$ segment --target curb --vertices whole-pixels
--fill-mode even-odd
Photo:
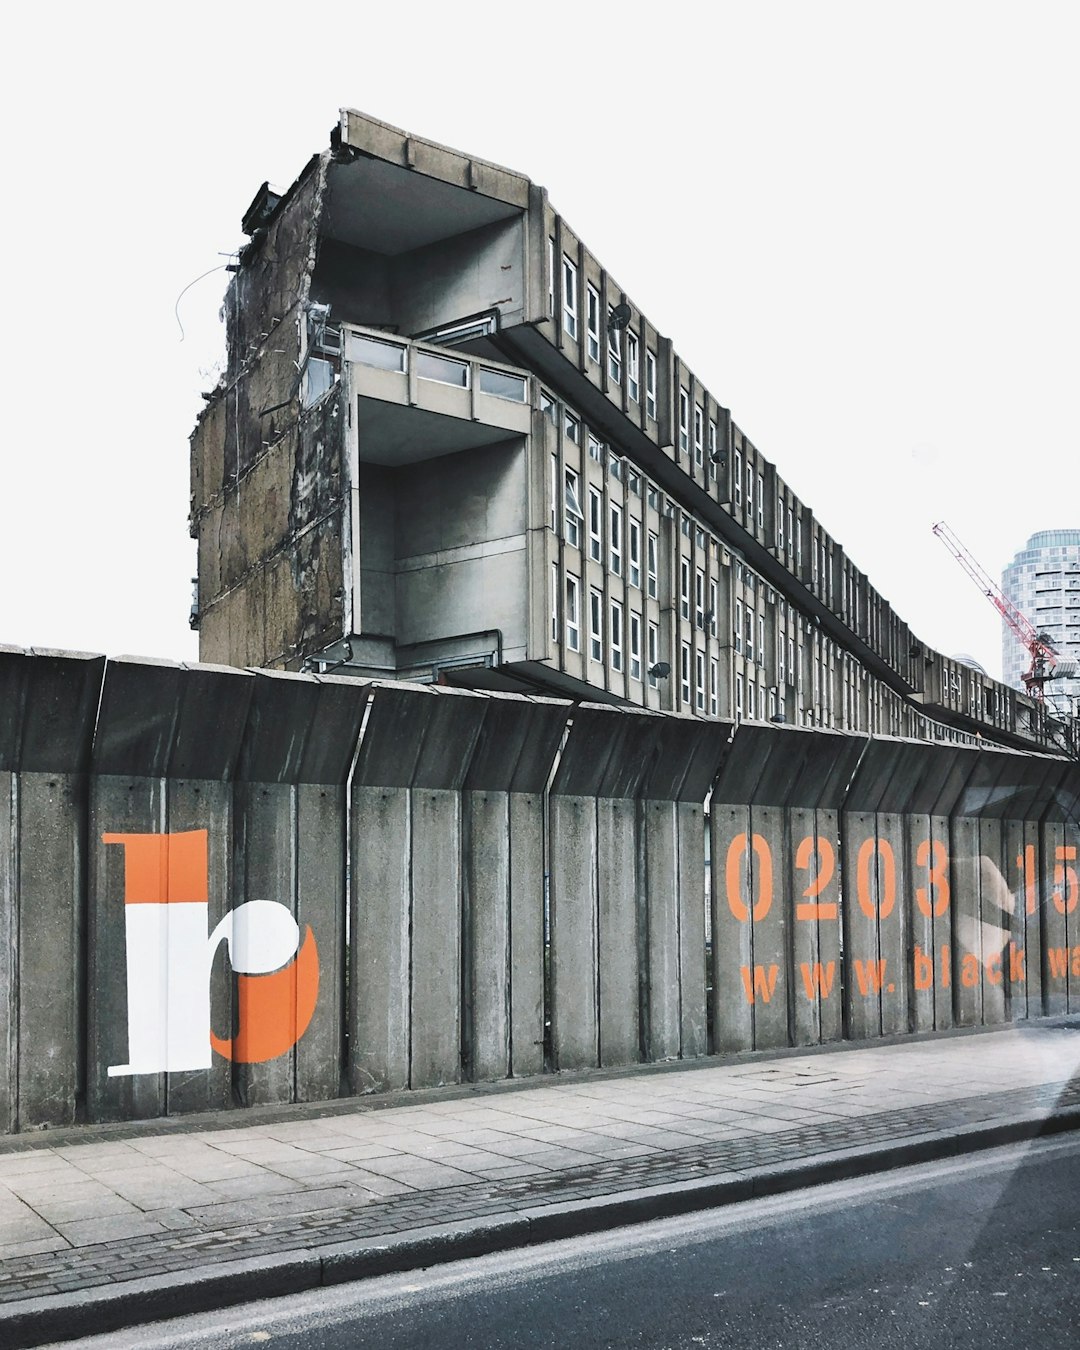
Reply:
[[[19,1301],[0,1306],[0,1344],[7,1350],[30,1350],[46,1343],[117,1331],[148,1322],[214,1311],[240,1304],[532,1246],[694,1212],[1050,1136],[1080,1128],[1080,1106],[1045,1117],[976,1125],[816,1156],[806,1159],[565,1203],[522,1208],[470,1220],[415,1229],[395,1235],[195,1267],[187,1271]]]

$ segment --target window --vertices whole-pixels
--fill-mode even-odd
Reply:
[[[734,458],[734,503],[737,508],[741,508],[742,500],[742,453],[736,450]]]
[[[765,661],[765,619],[763,615],[758,615],[758,659],[763,665]]]
[[[612,600],[610,606],[610,649],[611,667],[613,671],[621,672],[623,668],[623,610],[622,603],[617,600]]]
[[[558,507],[558,461],[557,456],[553,454],[550,458],[550,483],[551,487],[550,500],[550,513],[549,522],[551,530],[557,534],[558,530],[558,521],[557,517]]]
[[[689,453],[689,394],[685,388],[680,387],[679,398],[679,447],[680,453]]]
[[[789,549],[794,538],[793,519],[793,508],[789,506],[787,509],[787,537]]]
[[[778,680],[781,685],[785,682],[785,642],[782,634],[777,643],[777,650]]]
[[[589,487],[589,553],[591,558],[596,561],[602,561],[602,494],[596,487]]]
[[[629,633],[630,641],[630,654],[629,673],[631,677],[637,680],[641,680],[641,616],[631,610],[630,617]]]
[[[548,237],[548,272],[549,292],[548,296],[549,306],[549,316],[555,316],[555,242],[553,237]]]
[[[789,636],[787,640],[788,662],[788,683],[794,682],[795,674],[794,643],[794,636]]]
[[[601,592],[594,588],[590,588],[590,656],[593,660],[602,661],[603,657],[602,636],[602,612],[603,598]]]
[[[581,425],[579,419],[573,414],[565,410],[564,417],[564,432],[566,437],[575,443],[580,444],[581,436]]]
[[[656,358],[653,352],[646,349],[646,414],[655,420],[657,411],[656,398],[657,374],[656,365]]]
[[[689,643],[683,642],[681,646],[681,660],[680,664],[681,684],[681,697],[683,706],[689,708],[691,704],[691,651]]]
[[[564,509],[565,515],[565,538],[567,543],[574,547],[580,547],[580,534],[583,518],[580,506],[579,487],[579,476],[577,472],[568,468],[565,473]]]
[[[752,516],[754,510],[753,487],[754,476],[752,466],[748,463],[746,467],[746,502],[748,515]]]
[[[558,408],[553,396],[546,391],[542,389],[540,396],[540,405],[541,411],[549,420],[553,426],[557,426],[558,422]]]
[[[493,396],[517,402],[526,402],[527,387],[525,378],[501,371],[480,367],[478,380],[480,391]]]
[[[710,633],[714,638],[717,634],[718,588],[718,584],[716,580],[711,580],[709,584],[709,609],[708,613]]]
[[[758,472],[757,479],[757,518],[759,531],[764,529],[764,479],[762,474]]]
[[[608,357],[608,370],[610,380],[613,384],[621,386],[622,378],[622,360],[619,328],[611,323],[613,307],[609,306],[608,311],[608,331],[607,335]]]
[[[564,329],[570,337],[576,340],[578,336],[578,267],[571,259],[563,255],[563,321]]]
[[[746,690],[746,717],[752,721],[755,717],[755,686],[752,680],[748,680]]]
[[[406,365],[406,353],[404,347],[357,334],[349,333],[347,337],[347,354],[350,359],[371,367],[398,372],[404,372]]]
[[[781,495],[777,502],[776,531],[776,539],[777,547],[782,551],[784,547],[784,503]]]
[[[696,707],[699,712],[704,712],[706,691],[705,684],[705,658],[703,653],[699,651],[695,653],[696,671]]]
[[[695,623],[697,628],[703,629],[705,625],[704,599],[705,595],[705,578],[703,569],[697,568],[695,572]]]
[[[648,682],[651,687],[657,688],[658,676],[652,672],[658,661],[659,630],[657,625],[650,622],[648,626],[648,657]]]
[[[795,537],[795,542],[796,564],[797,568],[801,570],[802,562],[802,528],[801,518],[796,522]]]
[[[629,397],[636,402],[640,400],[640,373],[639,342],[637,334],[632,330],[628,329],[626,354],[627,360],[627,373]]]
[[[718,717],[718,698],[719,664],[716,658],[710,659],[710,698],[709,711],[711,716]]]
[[[717,425],[714,419],[710,419],[708,425],[709,476],[716,479],[718,454],[717,443]]]
[[[553,642],[558,642],[559,636],[559,619],[558,612],[559,590],[559,570],[557,562],[551,565],[552,579],[551,602],[551,636]]]
[[[694,412],[694,440],[695,462],[698,467],[703,467],[704,461],[704,446],[703,437],[704,419],[703,408],[699,405],[695,405]]]
[[[735,618],[733,628],[733,637],[734,649],[737,653],[741,653],[743,649],[742,641],[743,619],[743,607],[742,602],[737,600],[735,606]]]
[[[566,575],[565,596],[566,643],[569,650],[575,652],[580,651],[580,595],[579,578],[569,573]]]
[[[647,593],[650,598],[657,598],[658,590],[658,534],[649,530],[647,540]]]
[[[617,576],[621,575],[622,565],[622,507],[615,503],[611,503],[609,516],[610,534],[609,538],[610,552],[610,571]]]
[[[741,721],[743,717],[744,693],[744,683],[742,675],[737,675],[735,682],[735,717],[736,721]]]
[[[420,378],[467,389],[469,368],[466,362],[436,355],[419,349],[416,353],[416,374]]]
[[[641,527],[637,520],[630,518],[628,524],[629,584],[635,587],[640,587],[640,549]]]
[[[597,462],[602,463],[604,458],[603,444],[590,434],[588,437],[588,453],[590,458]]]
[[[686,558],[680,558],[680,612],[683,619],[690,619],[690,564]]]
[[[594,362],[600,363],[600,294],[590,283],[587,287],[587,349],[588,355]]]
[[[754,614],[748,605],[745,610],[745,653],[748,660],[752,662],[755,658],[754,653]]]

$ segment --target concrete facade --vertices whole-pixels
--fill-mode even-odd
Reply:
[[[1020,747],[1067,744],[1067,732],[1024,694],[923,644],[791,490],[722,403],[528,179],[345,109],[325,151],[315,156],[283,197],[263,188],[244,217],[250,238],[227,296],[229,365],[193,435],[191,528],[200,548],[197,620],[202,659],[261,668],[339,670],[352,675],[601,700],[703,719],[760,720],[962,743],[974,736]]]

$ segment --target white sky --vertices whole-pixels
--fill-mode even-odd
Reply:
[[[196,284],[181,301],[184,342],[172,311],[179,291],[241,242],[240,215],[263,179],[287,187],[347,105],[532,177],[558,208],[922,639],[948,652],[966,651],[1000,673],[997,616],[929,531],[943,517],[994,576],[1035,529],[1080,526],[1076,374],[1080,366],[1080,5],[1063,3],[722,0],[716,4],[480,3],[313,7],[191,2],[175,7],[124,4],[23,6],[6,23],[10,68],[3,81],[8,407],[0,492],[0,642],[196,659],[198,638],[186,627],[195,547],[187,537],[188,435],[221,353],[223,270]]]

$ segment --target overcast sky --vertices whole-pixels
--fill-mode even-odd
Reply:
[[[195,660],[198,638],[187,627],[195,553],[187,534],[189,431],[223,353],[218,313],[227,273],[218,270],[189,289],[173,315],[178,293],[241,244],[240,215],[263,179],[286,187],[327,140],[342,105],[530,175],[719,399],[921,638],[950,653],[966,651],[1000,674],[997,616],[929,531],[943,517],[994,576],[1035,529],[1080,526],[1077,383],[1080,366],[1080,4],[725,0],[710,4],[360,4],[320,8],[220,2],[172,7],[121,4],[24,6],[6,23],[10,65],[2,88],[7,211],[5,359],[8,393],[0,524],[0,642]]]

